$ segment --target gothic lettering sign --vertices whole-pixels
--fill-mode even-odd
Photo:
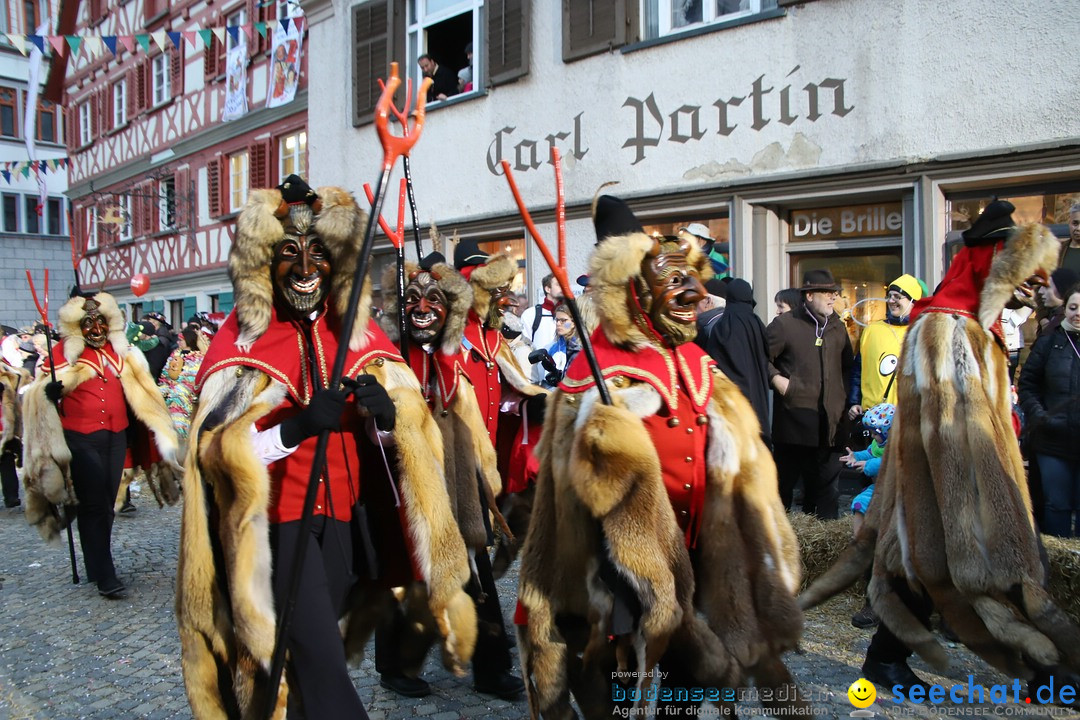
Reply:
[[[746,87],[704,99],[682,100],[662,106],[652,91],[643,98],[628,95],[621,106],[629,111],[630,130],[621,145],[631,165],[637,165],[664,144],[686,145],[718,136],[722,138],[744,136],[748,139],[774,123],[786,126],[818,122],[827,115],[843,119],[856,108],[845,95],[847,78],[826,77],[814,79],[805,79],[798,64],[779,81],[771,80],[763,73]],[[515,126],[506,126],[496,132],[488,148],[487,167],[492,174],[500,175],[502,159],[510,161],[515,172],[528,172],[550,162],[551,147],[558,146],[563,156],[573,155],[576,160],[582,160],[590,147],[582,132],[582,118],[585,112],[580,112],[559,129],[546,134],[523,130]],[[604,117],[615,117],[618,113],[608,112]]]
[[[791,241],[812,241],[856,237],[883,237],[899,235],[902,229],[903,219],[901,203],[883,203],[877,204],[813,209],[792,211],[790,218]]]

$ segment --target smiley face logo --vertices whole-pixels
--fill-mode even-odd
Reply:
[[[848,690],[848,696],[849,700],[854,707],[861,709],[866,708],[873,704],[876,698],[876,689],[874,685],[863,677],[851,684]]]

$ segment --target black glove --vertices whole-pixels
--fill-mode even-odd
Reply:
[[[525,402],[525,414],[530,424],[542,424],[545,416],[547,394],[540,394],[528,398]]]
[[[325,389],[316,391],[307,407],[299,413],[282,422],[280,431],[282,444],[290,448],[298,446],[305,439],[316,436],[324,430],[339,430],[347,398],[352,391],[348,388],[339,390]]]
[[[366,409],[375,420],[376,426],[380,431],[388,432],[394,429],[396,421],[396,412],[394,404],[385,388],[371,375],[365,374],[348,383],[355,387],[354,394],[359,405]]]
[[[63,383],[59,381],[51,381],[45,385],[44,392],[48,399],[55,404],[59,402],[62,397]]]

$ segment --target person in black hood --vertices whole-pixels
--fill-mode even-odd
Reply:
[[[716,362],[725,375],[735,382],[754,408],[762,429],[762,437],[771,447],[771,436],[768,423],[768,346],[763,323],[754,312],[755,303],[751,285],[743,279],[734,279],[726,284],[726,308],[704,338],[699,335],[699,343]]]

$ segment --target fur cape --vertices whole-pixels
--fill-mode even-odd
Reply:
[[[26,492],[26,518],[48,542],[58,538],[60,524],[53,505],[73,505],[77,502],[70,471],[71,455],[64,439],[64,432],[56,406],[45,396],[44,387],[52,380],[50,372],[41,372],[26,392],[23,399],[24,433],[24,466],[23,481]],[[107,292],[94,295],[109,326],[108,340],[123,364],[119,376],[126,402],[137,418],[151,430],[162,458],[179,476],[182,471],[178,464],[179,442],[171,417],[142,353],[127,343],[121,314],[115,300]],[[89,365],[78,361],[86,346],[79,325],[85,313],[83,296],[69,299],[59,312],[59,324],[64,362],[56,368],[56,379],[63,384],[63,394],[67,395],[84,382],[93,378],[97,372]],[[171,505],[179,499],[179,488],[172,484],[163,488],[163,495]]]
[[[204,364],[199,406],[193,421],[184,487],[187,494],[182,521],[176,604],[186,691],[195,718],[265,717],[263,705],[275,638],[276,616],[273,601],[268,511],[270,484],[267,468],[255,455],[250,430],[254,422],[277,408],[289,389],[252,363],[224,364],[215,371]],[[475,606],[463,589],[470,575],[466,549],[452,518],[443,471],[443,443],[414,375],[404,364],[367,352],[353,372],[370,372],[387,391],[395,405],[396,476],[406,545],[419,578],[427,584],[429,607],[444,642],[444,663],[459,675],[471,657],[477,635]],[[254,343],[269,327],[273,302],[268,269],[273,247],[282,236],[282,225],[270,206],[281,200],[279,191],[253,191],[237,227],[254,238],[234,245],[229,269],[237,285],[238,346]],[[329,247],[334,264],[328,315],[343,316],[367,218],[347,192],[338,188],[318,188],[324,205],[314,225]],[[359,656],[387,591],[357,583],[341,622],[347,655]],[[368,322],[371,295],[369,278],[362,291],[349,349],[358,353],[374,343]],[[286,709],[287,683],[283,676],[272,717],[281,718]]]
[[[488,501],[488,507],[496,512],[494,498],[501,490],[496,454],[485,426],[475,393],[462,364],[462,339],[473,297],[472,287],[461,274],[445,263],[437,263],[431,269],[448,300],[447,316],[438,347],[429,356],[413,358],[411,354],[425,355],[415,344],[410,344],[410,361],[416,371],[420,363],[427,363],[427,373],[436,375],[433,416],[442,436],[446,478],[452,512],[467,546],[473,549],[483,549],[487,544],[487,531],[483,521],[480,491]],[[395,293],[389,293],[385,298],[381,324],[393,342],[401,341],[397,321],[398,299]],[[382,288],[392,288],[396,283],[396,266],[389,266],[384,273]],[[419,266],[406,262],[406,277],[419,270]],[[477,477],[483,480],[478,492]]]
[[[639,687],[649,682],[648,673],[668,650],[691,675],[695,686],[737,687],[753,678],[758,687],[778,687],[792,680],[779,656],[796,645],[803,619],[794,599],[802,573],[797,542],[778,495],[775,466],[761,439],[754,412],[735,385],[712,367],[712,389],[707,401],[707,482],[701,532],[692,558],[665,490],[660,457],[642,420],[660,411],[663,399],[654,385],[613,371],[605,372],[614,405],[601,405],[595,388],[574,394],[559,388],[548,400],[544,430],[537,450],[540,466],[531,523],[522,554],[519,597],[528,619],[517,631],[532,717],[571,717],[570,692],[587,717],[611,717],[613,670],[633,670]],[[626,350],[659,340],[629,314],[631,288],[640,276],[640,264],[654,239],[640,233],[601,242],[589,266],[603,333]],[[642,606],[635,632],[612,644],[607,637],[613,598],[600,576],[600,559],[605,551]],[[695,269],[707,262],[694,247],[688,259]]]
[[[902,350],[897,383],[898,403],[879,479],[862,528],[836,564],[803,593],[799,604],[808,609],[853,583],[873,563],[869,595],[874,610],[898,638],[938,668],[948,665],[946,652],[892,589],[899,582],[927,595],[965,645],[1006,674],[1029,679],[1036,667],[1062,665],[1080,672],[1080,631],[1049,597],[1022,459],[1011,422],[1011,399],[1006,354],[989,330],[1017,286],[1040,269],[1048,273],[1056,264],[1059,243],[1046,228],[1034,224],[1019,228],[995,256],[979,298],[978,320],[961,313],[924,311],[909,328]]]
[[[0,422],[3,426],[0,430],[0,452],[12,439],[22,439],[22,417],[19,390],[31,381],[30,373],[22,368],[16,368],[0,360],[0,384],[2,388],[3,395],[0,399]]]

